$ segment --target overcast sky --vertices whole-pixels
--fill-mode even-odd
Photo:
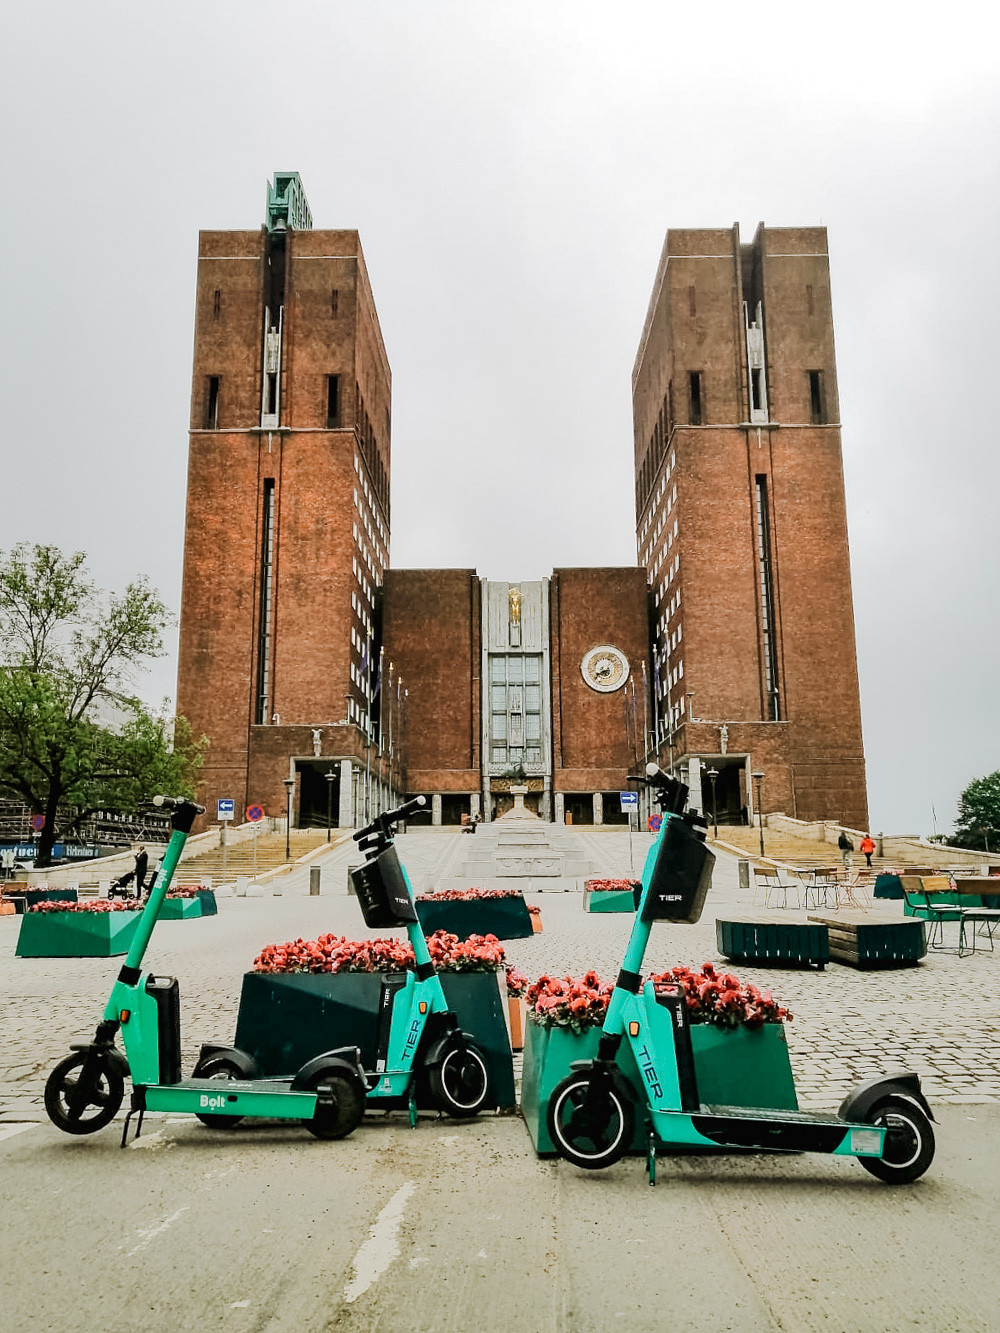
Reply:
[[[141,4],[2,2],[0,105],[5,271],[0,347],[5,417],[0,549],[24,539],[88,551],[96,579],[109,587],[146,573],[175,610],[179,605],[197,229],[258,227],[263,220],[266,182],[276,169],[301,172],[316,226],[359,228],[393,372],[393,566],[473,566],[490,578],[539,578],[555,565],[635,563],[630,374],[666,227],[786,225],[828,226],[872,827],[903,832],[947,830],[966,781],[1000,768],[998,390],[1000,63],[996,10],[979,5],[757,4],[390,2]],[[173,692],[176,641],[142,686],[151,699]]]

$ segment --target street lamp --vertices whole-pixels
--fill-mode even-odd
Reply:
[[[331,842],[332,804],[332,788],[336,775],[333,770],[328,770],[324,776],[328,787],[327,816],[327,842]]]
[[[287,794],[286,823],[286,847],[285,851],[286,861],[290,861],[290,832],[292,813],[292,803],[295,784],[295,777],[289,777],[284,780],[284,784]]]
[[[714,767],[707,770],[707,775],[710,779],[712,792],[713,830],[713,836],[717,839],[718,835],[716,793],[716,784],[719,773]]]
[[[761,785],[765,775],[762,771],[755,771],[750,775],[755,785],[755,798],[758,816],[759,830],[760,856],[764,857],[764,842],[761,801]]]

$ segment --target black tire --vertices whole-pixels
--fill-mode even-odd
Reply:
[[[554,1089],[549,1101],[547,1120],[549,1133],[559,1154],[573,1164],[584,1169],[595,1170],[611,1166],[621,1159],[631,1146],[634,1134],[635,1116],[631,1100],[622,1096],[610,1081],[599,1094],[596,1104],[589,1108],[591,1075],[584,1070],[566,1077]]]
[[[224,1056],[207,1058],[196,1065],[192,1074],[193,1078],[217,1081],[233,1081],[245,1079],[246,1075],[236,1063]],[[241,1123],[244,1117],[239,1115],[207,1115],[195,1112],[197,1118],[207,1127],[222,1130],[229,1130]]]
[[[355,1081],[343,1074],[331,1071],[317,1075],[310,1089],[322,1094],[322,1100],[318,1102],[313,1118],[305,1122],[305,1126],[315,1137],[326,1140],[341,1139],[351,1134],[364,1117],[365,1096]]]
[[[864,1168],[879,1179],[890,1184],[905,1184],[916,1180],[926,1172],[934,1157],[935,1143],[932,1125],[925,1113],[916,1103],[904,1097],[894,1096],[886,1099],[873,1108],[866,1120],[873,1125],[883,1126],[888,1130],[882,1158],[864,1157],[857,1158]]]
[[[428,1071],[428,1079],[431,1096],[438,1107],[453,1118],[469,1118],[478,1114],[485,1104],[489,1091],[489,1071],[482,1053],[473,1044],[451,1045],[445,1052],[440,1062]]]
[[[120,1108],[124,1097],[124,1079],[109,1059],[81,1050],[65,1058],[54,1067],[45,1085],[44,1102],[49,1119],[61,1130],[72,1135],[83,1135],[95,1132],[110,1123]],[[83,1077],[84,1066],[88,1059],[92,1062],[85,1081]]]

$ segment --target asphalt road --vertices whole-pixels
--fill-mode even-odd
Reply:
[[[941,1114],[938,1155],[929,1175],[913,1186],[893,1190],[868,1176],[855,1162],[818,1157],[673,1158],[662,1160],[656,1189],[647,1187],[641,1160],[630,1158],[607,1172],[582,1173],[564,1163],[536,1160],[523,1124],[513,1116],[462,1123],[425,1119],[412,1131],[401,1118],[367,1120],[350,1139],[330,1144],[281,1125],[212,1132],[191,1119],[149,1119],[142,1139],[122,1152],[115,1124],[90,1138],[69,1139],[47,1124],[0,1126],[0,1326],[4,1333],[123,1333],[151,1329],[275,1333],[329,1330],[434,1333],[604,1333],[613,1328],[863,1333],[873,1330],[996,1331],[1000,1290],[993,1238],[998,1234],[1000,1107],[945,1107]]]

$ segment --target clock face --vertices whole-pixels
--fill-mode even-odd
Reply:
[[[592,649],[584,656],[581,666],[583,677],[588,686],[599,692],[614,692],[626,683],[629,673],[629,663],[623,652],[612,645],[603,645]]]

